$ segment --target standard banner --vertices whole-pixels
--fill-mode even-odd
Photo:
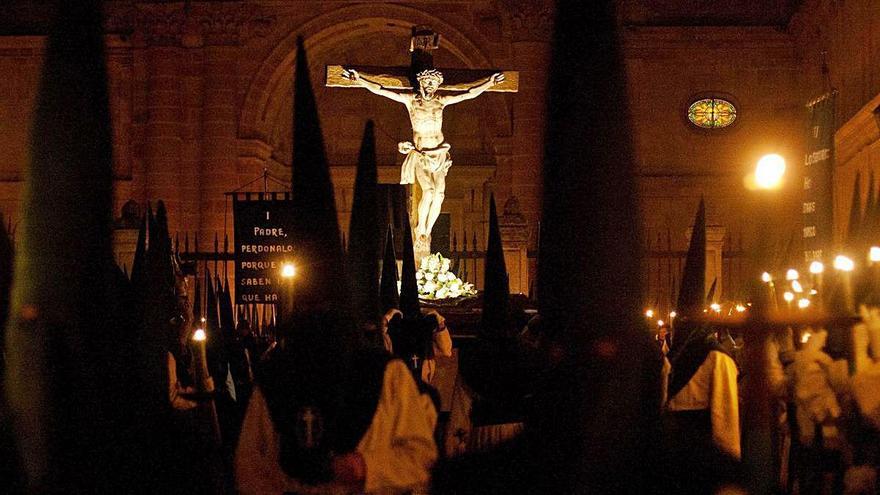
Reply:
[[[294,249],[289,234],[293,227],[293,208],[288,194],[266,193],[242,193],[233,195],[233,205],[235,236],[235,264],[236,304],[265,303],[277,303],[283,288],[280,279],[280,271],[283,263],[291,257]]]
[[[803,201],[802,205],[803,221],[803,241],[805,262],[809,263],[815,260],[822,261],[831,245],[833,238],[832,224],[833,220],[833,187],[834,139],[835,128],[834,124],[835,94],[830,92],[808,105],[811,114],[803,172]]]

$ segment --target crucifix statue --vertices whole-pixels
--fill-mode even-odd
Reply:
[[[518,73],[510,71],[438,70],[434,68],[432,50],[439,48],[439,35],[425,27],[414,27],[410,47],[412,62],[410,68],[389,68],[328,66],[326,85],[333,87],[345,87],[358,86],[404,105],[408,112],[412,126],[413,140],[398,143],[398,151],[406,156],[401,169],[401,184],[418,184],[421,194],[415,214],[414,248],[417,260],[430,252],[430,237],[433,226],[441,212],[446,186],[446,176],[451,165],[450,144],[446,142],[442,132],[443,109],[447,106],[475,98],[486,91],[517,92]],[[437,91],[444,90],[453,94],[442,94]]]

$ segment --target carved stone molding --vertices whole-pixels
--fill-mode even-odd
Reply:
[[[265,36],[274,25],[276,17],[255,4],[235,2],[197,2],[187,5],[178,3],[170,4],[138,4],[133,14],[133,30],[147,45],[162,46],[172,46],[181,44],[194,45],[202,43],[209,45],[238,45],[252,38]],[[108,28],[118,29],[128,23],[124,15],[120,15],[107,22]]]
[[[187,16],[183,8],[178,5],[154,4],[142,4],[137,6],[134,19],[135,34],[139,36],[145,44],[157,46],[174,46],[179,45],[183,35]]]
[[[549,0],[503,0],[502,3],[508,16],[510,29],[514,41],[531,41],[550,42],[553,30],[554,8],[553,2]]]
[[[203,36],[206,44],[231,45],[241,44],[253,38],[265,36],[273,27],[276,17],[266,12],[258,6],[253,4],[216,4],[204,3],[199,5],[196,11]]]

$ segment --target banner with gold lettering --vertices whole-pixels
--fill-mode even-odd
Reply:
[[[822,261],[826,256],[833,239],[832,225],[833,219],[833,184],[834,138],[835,128],[834,123],[835,93],[831,92],[811,102],[808,106],[811,115],[803,171],[803,201],[802,205],[803,221],[803,240],[805,263],[817,260]]]
[[[288,193],[233,193],[233,205],[235,240],[235,264],[236,304],[265,303],[279,303],[279,291],[283,290],[279,278],[282,264],[292,255],[294,249],[288,234],[292,231],[294,214]]]

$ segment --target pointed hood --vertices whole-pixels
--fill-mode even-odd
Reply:
[[[852,249],[859,240],[859,231],[861,226],[862,220],[861,193],[861,185],[860,172],[857,172],[855,177],[852,195],[847,234],[847,240],[848,248]]]
[[[329,310],[344,312],[348,310],[348,293],[344,270],[344,259],[335,205],[333,185],[331,181],[318,112],[313,93],[305,49],[301,37],[297,43],[293,117],[292,200],[295,222],[291,237],[296,250],[297,277],[295,281],[296,311]]]
[[[193,311],[194,325],[200,325],[201,319],[204,315],[204,312],[202,308],[202,300],[203,298],[200,278],[197,274],[194,278],[195,278],[194,290],[193,295],[194,299],[192,303]]]
[[[498,220],[494,195],[490,199],[489,231],[485,263],[485,271],[481,328],[481,337],[490,339],[502,337],[509,333],[512,322],[510,317],[509,286],[508,274],[506,268]]]
[[[130,279],[134,288],[137,293],[142,293],[145,282],[146,275],[145,271],[146,265],[146,255],[147,225],[148,219],[146,215],[141,219],[138,235],[136,247],[131,269],[131,275]]]
[[[234,337],[235,330],[234,325],[234,313],[229,286],[228,279],[225,279],[225,284],[221,284],[219,277],[217,283],[218,288],[222,286],[222,289],[218,295],[219,303],[220,322],[222,331],[225,339],[230,339]]]
[[[714,278],[706,297],[706,305],[711,304],[715,302],[715,295],[717,286],[718,278]]]
[[[706,237],[705,204],[701,198],[695,218],[679,291],[676,309],[679,315],[686,317],[695,317],[703,312],[706,292],[705,287],[706,257]]]
[[[112,140],[100,1],[86,0],[79,2],[57,2],[56,16],[45,44],[42,73],[31,127],[30,150],[21,199],[22,219],[7,341],[7,394],[14,417],[27,419],[16,424],[19,450],[30,481],[28,491],[113,492],[122,490],[121,472],[137,480],[136,468],[125,463],[137,454],[124,422],[134,398],[124,394],[133,370],[130,366],[133,332],[122,332],[118,325],[123,316],[117,289],[111,240],[112,184]]]
[[[400,300],[398,288],[398,275],[394,245],[393,229],[390,224],[387,229],[382,268],[380,292],[380,306],[383,315],[391,309],[399,309],[400,305]]]
[[[227,367],[225,352],[224,335],[220,319],[220,304],[217,291],[209,270],[206,268],[204,281],[206,290],[205,311],[206,352],[208,363],[208,369],[216,384],[225,384]]]
[[[379,215],[374,127],[373,121],[369,120],[365,127],[358,163],[348,240],[347,271],[351,292],[353,315],[358,323],[375,322],[379,316],[379,294],[378,261],[381,245],[381,226]]]
[[[414,256],[412,233],[409,217],[409,213],[404,208],[403,217],[403,233],[401,279],[400,300],[400,309],[406,319],[411,319],[416,318],[421,316],[416,275],[416,268]]]
[[[0,214],[0,323],[4,329],[9,315],[12,284],[14,256],[14,247],[13,242],[7,230],[2,214]],[[3,361],[2,354],[4,347],[4,339],[1,337],[6,333],[0,328],[0,365]]]

